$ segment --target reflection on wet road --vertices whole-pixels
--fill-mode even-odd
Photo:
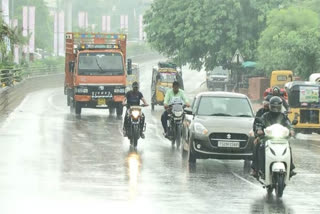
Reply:
[[[266,192],[248,173],[243,167],[243,161],[199,160],[196,166],[190,166],[182,159],[180,150],[172,149],[169,142],[163,138],[159,119],[163,108],[157,107],[153,113],[148,107],[144,109],[147,121],[146,139],[139,141],[137,152],[130,150],[129,141],[121,136],[122,119],[108,114],[107,110],[84,109],[80,118],[70,114],[62,88],[43,90],[30,94],[24,101],[0,126],[0,213],[110,213],[114,212],[149,213],[320,213],[320,177],[320,142],[301,139],[292,143],[298,174],[286,188],[283,199],[279,200],[275,196],[267,197]],[[144,78],[150,79],[152,63],[146,63],[141,66],[145,74]],[[149,101],[150,80],[142,85],[142,90]]]

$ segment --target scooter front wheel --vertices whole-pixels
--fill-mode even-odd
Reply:
[[[282,174],[277,174],[276,181],[275,189],[276,195],[279,199],[280,198],[282,197],[285,186],[284,179],[284,174],[280,173]]]

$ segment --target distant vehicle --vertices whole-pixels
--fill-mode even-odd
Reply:
[[[159,61],[158,66],[154,66],[152,70],[151,91],[151,106],[153,111],[156,104],[157,105],[163,105],[165,95],[167,90],[171,88],[174,81],[178,81],[180,84],[180,88],[183,89],[183,82],[181,74],[177,68],[175,64],[164,62],[160,62]]]
[[[218,66],[211,71],[209,71],[208,70],[206,79],[207,87],[208,89],[214,91],[227,91],[227,85],[229,81],[229,71],[224,69],[223,68],[222,66]]]
[[[320,103],[319,105],[320,97],[320,83],[316,82],[294,81],[286,84],[286,88],[288,95],[288,102],[290,109],[288,113],[288,117],[292,122],[298,116],[298,122],[294,127],[296,132],[307,134],[311,134],[314,132],[320,134]]]
[[[272,88],[276,86],[281,87],[279,88],[284,88],[285,84],[294,80],[293,76],[293,72],[289,70],[274,70],[276,71],[272,71],[270,81],[270,88]]]
[[[65,93],[67,96],[67,103],[70,107],[71,111],[75,110],[75,114],[81,114],[81,108],[92,108],[109,109],[110,113],[116,112],[119,117],[123,112],[123,107],[122,102],[125,98],[126,82],[126,75],[132,73],[132,62],[128,58],[128,66],[126,69],[126,46],[127,36],[124,34],[90,33],[66,33],[65,81]]]
[[[209,158],[220,159],[229,159],[246,160],[244,165],[248,166],[253,154],[253,139],[248,135],[253,126],[254,118],[254,114],[251,103],[247,96],[239,93],[223,92],[202,92],[195,97],[191,108],[186,108],[185,111],[187,114],[184,123],[182,134],[182,155],[187,156],[190,163],[195,163],[197,159],[205,159]]]
[[[320,82],[320,73],[314,73],[310,75],[309,80],[311,82]]]

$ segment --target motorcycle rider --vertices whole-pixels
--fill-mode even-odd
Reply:
[[[251,167],[252,169],[251,175],[255,177],[257,176],[258,166],[258,150],[260,146],[260,141],[258,136],[255,136],[253,152],[253,158]],[[266,96],[263,102],[263,107],[258,110],[256,114],[255,118],[260,118],[264,113],[269,112],[269,102],[272,96],[273,95],[269,95],[267,96]],[[254,120],[253,129],[254,133],[256,133],[257,121],[256,119]]]
[[[127,109],[126,114],[124,118],[123,131],[125,138],[127,135],[127,128],[129,121],[129,111],[131,106],[136,106],[140,105],[140,101],[141,99],[145,106],[149,106],[148,105],[143,95],[139,90],[139,85],[136,81],[132,83],[132,90],[128,91],[125,96],[125,98],[123,101],[123,105],[126,105]],[[142,128],[140,129],[141,131],[140,135],[143,140],[145,137],[143,132],[143,128],[145,123],[145,117],[143,113],[142,114],[140,126]]]
[[[277,96],[273,96],[270,100],[269,107],[269,112],[264,113],[261,118],[261,123],[257,123],[256,132],[258,136],[262,136],[264,134],[263,129],[268,127],[274,124],[280,124],[285,127],[289,129],[290,131],[291,136],[294,136],[295,134],[291,123],[287,116],[283,113],[282,114],[281,109],[283,104],[281,98]],[[292,154],[292,150],[290,150],[291,152],[291,158],[290,177],[291,177],[297,174],[293,170],[295,167],[293,163]],[[264,146],[261,152],[261,149],[258,153],[258,160],[262,159],[263,161],[264,157],[264,148],[265,150]],[[260,167],[259,168],[263,165],[259,163]]]
[[[182,89],[180,89],[180,85],[178,81],[174,81],[173,84],[172,89],[167,90],[164,100],[164,108],[166,109],[163,113],[161,117],[162,127],[163,125],[164,133],[165,137],[168,137],[167,129],[168,129],[167,125],[168,117],[169,106],[173,101],[176,98],[180,98],[188,108],[190,105]]]

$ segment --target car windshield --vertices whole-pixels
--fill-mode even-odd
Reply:
[[[122,57],[120,53],[103,53],[99,52],[101,53],[80,53],[79,60],[79,75],[93,75],[97,76],[98,75],[102,76],[123,75],[124,71]]]
[[[228,70],[223,69],[222,66],[220,66],[213,69],[213,70],[209,72],[211,76],[212,75],[218,75],[227,76],[228,74]]]
[[[197,110],[197,115],[204,116],[221,116],[242,117],[253,117],[253,114],[251,108],[247,99],[245,98],[222,97],[205,96],[203,97],[202,97],[199,103],[198,112]]]

